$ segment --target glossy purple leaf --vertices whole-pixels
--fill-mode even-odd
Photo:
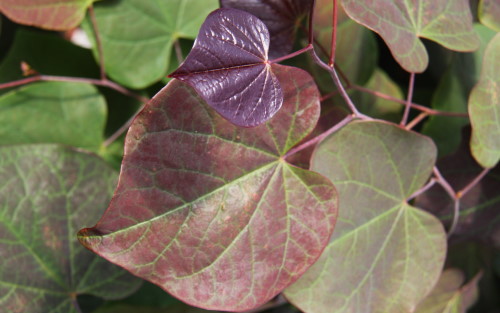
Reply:
[[[307,13],[311,6],[312,0],[220,0],[221,7],[239,9],[245,11],[254,15],[264,22],[270,33],[270,44],[269,55],[271,59],[277,58],[288,54],[292,49],[298,23]]]
[[[206,102],[225,118],[237,125],[247,127],[256,126],[270,119],[281,107],[283,100],[283,92],[268,60],[269,33],[264,23],[252,15],[243,11],[234,9],[220,9],[211,13],[203,24],[193,47],[186,59],[177,70],[170,75],[191,85]]]
[[[95,227],[80,231],[79,238],[84,245],[101,256],[158,285],[176,297],[192,305],[210,309],[236,311],[247,310],[265,303],[302,275],[318,258],[328,241],[336,218],[337,208],[336,192],[330,181],[317,173],[290,165],[282,156],[311,132],[319,117],[319,93],[312,78],[305,72],[296,68],[276,65],[276,75],[284,79],[284,106],[275,117],[265,124],[252,128],[242,128],[229,123],[207,105],[189,85],[175,79],[158,93],[135,120],[128,133],[119,184],[109,208]]]

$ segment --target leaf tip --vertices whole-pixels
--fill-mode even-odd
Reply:
[[[85,229],[81,229],[77,234],[77,237],[79,241],[82,245],[88,249],[93,250],[92,248],[97,246],[101,243],[102,239],[102,233],[98,230],[95,228],[83,228]]]

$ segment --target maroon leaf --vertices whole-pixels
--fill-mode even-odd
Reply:
[[[283,84],[285,99],[283,109],[266,124],[253,128],[243,128],[234,126],[208,107],[192,88],[178,80],[174,80],[158,93],[134,122],[127,135],[124,159],[118,187],[109,208],[95,227],[80,231],[79,236],[81,243],[103,257],[156,284],[189,304],[205,308],[238,311],[247,310],[264,303],[297,279],[315,262],[328,242],[336,216],[336,193],[332,183],[319,174],[290,165],[282,158],[285,153],[312,131],[319,116],[319,93],[311,77],[305,72],[295,68],[276,65],[277,77],[287,78]]]
[[[169,75],[186,82],[193,87],[206,102],[225,118],[237,125],[247,127],[256,126],[270,119],[281,107],[283,100],[283,94],[279,83],[268,62],[269,33],[263,22],[247,12],[234,9],[220,9],[211,13],[203,24],[193,47],[186,59],[176,71]]]
[[[262,20],[267,27],[270,33],[270,42],[269,55],[272,59],[287,55],[292,49],[294,40],[299,20],[306,15],[311,6],[311,0],[220,0],[221,7],[239,9],[250,13]]]

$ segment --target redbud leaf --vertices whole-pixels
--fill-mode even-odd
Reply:
[[[478,17],[482,24],[486,26],[495,31],[500,32],[500,3],[496,0],[481,0],[479,4],[478,11]]]
[[[0,3],[0,11],[15,22],[22,24],[53,30],[69,30],[79,25],[82,21],[85,15],[87,9],[95,0],[67,0],[63,1],[59,0],[2,0]]]
[[[431,139],[403,129],[396,125],[382,122],[364,121],[351,123],[327,138],[317,146],[311,161],[311,168],[331,179],[339,193],[340,210],[335,231],[328,246],[320,258],[297,282],[286,289],[285,296],[302,310],[309,313],[337,312],[362,313],[393,313],[410,312],[426,295],[440,276],[446,253],[446,236],[443,227],[437,218],[408,204],[406,199],[426,183],[431,173],[436,157],[436,149]]]
[[[76,304],[76,296],[83,294],[89,294],[107,299],[117,299],[125,297],[133,292],[139,287],[141,280],[133,277],[127,272],[89,252],[79,244],[75,234],[82,224],[88,223],[100,215],[109,201],[118,175],[103,160],[91,155],[58,145],[37,145],[6,145],[0,148],[0,244],[0,312],[39,312],[72,313],[81,312]]]
[[[406,71],[419,73],[424,71],[428,64],[428,55],[423,44],[419,38],[426,38],[434,41],[449,49],[460,51],[472,51],[478,48],[479,44],[478,38],[472,27],[472,18],[468,0],[456,0],[452,1],[442,0],[419,0],[415,1],[393,0],[372,1],[364,0],[343,0],[342,4],[347,13],[352,19],[376,32],[383,38],[397,61]]]
[[[283,83],[284,106],[268,123],[252,128],[237,127],[223,118],[207,105],[188,84],[175,79],[155,96],[133,123],[126,138],[125,154],[118,186],[110,206],[96,226],[79,231],[79,239],[85,246],[101,256],[158,285],[176,297],[192,305],[208,309],[235,311],[244,311],[265,303],[298,278],[314,263],[323,250],[333,229],[337,210],[336,193],[332,183],[319,174],[290,165],[283,157],[287,151],[312,131],[319,117],[319,93],[313,79],[301,69],[276,65],[276,76],[287,79]]]
[[[220,9],[211,13],[203,24],[193,47],[186,59],[176,71],[169,75],[186,82],[194,88],[203,99],[221,115],[236,125],[247,127],[256,126],[270,119],[281,107],[283,100],[283,95],[280,84],[273,71],[274,66],[268,63],[269,33],[264,23],[252,15],[243,11],[234,9]]]
[[[269,57],[272,59],[283,56],[291,52],[293,45],[298,23],[309,12],[312,0],[225,0],[221,0],[221,7],[226,8],[232,8],[245,11],[259,18],[267,27],[270,33],[270,40]]]

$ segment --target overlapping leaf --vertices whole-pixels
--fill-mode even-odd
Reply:
[[[423,185],[430,176],[436,156],[436,149],[431,140],[421,135],[404,130],[395,125],[379,122],[353,122],[327,138],[316,148],[312,160],[312,168],[332,180],[339,193],[340,211],[335,231],[328,246],[318,261],[294,284],[285,290],[286,297],[305,312],[392,313],[411,312],[432,288],[440,275],[446,252],[446,236],[440,222],[433,216],[408,204],[405,200]]]
[[[128,133],[119,184],[109,208],[94,228],[81,230],[78,237],[83,244],[101,256],[158,285],[189,304],[206,308],[239,311],[257,306],[270,299],[295,280],[318,258],[328,241],[336,216],[336,193],[331,183],[319,174],[292,166],[283,160],[283,155],[312,130],[319,116],[319,94],[311,77],[304,70],[276,65],[277,78],[288,78],[284,84],[285,105],[279,113],[266,124],[253,128],[236,127],[218,115],[186,84],[178,80],[171,81],[150,103],[137,118]]]
[[[176,1],[154,0],[120,0],[116,1],[103,1],[95,6],[95,14],[102,43],[107,75],[122,84],[134,88],[143,88],[161,79],[166,73],[174,42],[179,38],[185,38],[194,39],[204,19],[210,12],[218,7],[217,0],[182,0]],[[92,36],[91,26],[86,23],[87,33]],[[94,53],[97,57],[98,52],[94,44]]]
[[[498,191],[500,188],[500,167],[496,167],[486,176],[472,189],[460,199],[460,215],[454,233],[451,239],[455,240],[478,239],[484,242],[491,242],[494,235],[495,230],[500,228],[500,217],[498,213],[500,209],[500,198]],[[468,144],[471,132],[466,130],[462,144],[454,154],[445,157],[438,162],[438,167],[445,179],[449,182],[453,189],[458,191],[465,187],[476,177],[481,173],[482,169],[477,163],[471,155]],[[416,199],[416,205],[440,218],[444,225],[450,227],[453,219],[454,206],[454,202],[440,186],[434,186]]]
[[[270,119],[281,107],[283,100],[283,94],[279,83],[268,61],[269,33],[264,23],[252,15],[243,11],[234,9],[219,9],[208,16],[201,28],[192,50],[182,65],[173,73],[168,75],[186,82],[191,85],[206,102],[224,117],[236,125],[247,127],[256,126]]]
[[[398,63],[408,72],[423,72],[428,64],[428,56],[424,46],[419,37],[432,40],[450,49],[460,51],[472,51],[478,48],[478,38],[472,28],[472,18],[468,0],[449,1],[445,0],[419,0],[415,1],[395,0],[368,1],[350,0],[343,0],[342,3],[348,15],[359,23],[375,31],[384,39]]]
[[[500,74],[500,40],[500,34],[497,34],[490,42],[485,51],[480,80],[471,93],[469,100],[469,113],[472,127],[471,150],[473,155],[481,166],[488,168],[493,167],[500,160]]]
[[[70,313],[80,312],[75,305],[77,294],[90,294],[109,299],[124,297],[134,291],[141,281],[134,278],[125,271],[94,255],[79,244],[75,236],[76,231],[82,224],[89,223],[102,213],[111,196],[117,174],[98,158],[55,145],[26,145],[0,147],[0,254],[0,312],[37,312]]]
[[[280,57],[289,53],[292,49],[296,31],[301,20],[310,9],[312,1],[310,0],[221,0],[221,7],[238,9],[243,10],[256,16],[266,25],[270,33],[270,40],[269,57],[272,59]]]
[[[103,140],[103,135],[106,119],[106,103],[95,87],[89,84],[60,82],[41,82],[23,87],[9,92],[0,97],[0,144],[39,143],[59,143],[83,148],[98,152]]]
[[[82,21],[85,15],[87,9],[95,0],[67,0],[63,1],[59,0],[2,0],[0,3],[0,11],[8,17],[18,23],[53,30],[69,30],[79,25]]]
[[[478,13],[479,18],[481,23],[494,30],[500,33],[500,3],[496,0],[481,0],[479,4]]]
[[[480,274],[476,275],[471,281],[464,285],[465,278],[463,272],[457,269],[451,268],[453,269],[448,269],[443,272],[437,284],[434,288],[429,296],[424,299],[416,308],[415,313],[465,313],[468,308],[474,304],[478,297],[478,281],[481,276]]]

